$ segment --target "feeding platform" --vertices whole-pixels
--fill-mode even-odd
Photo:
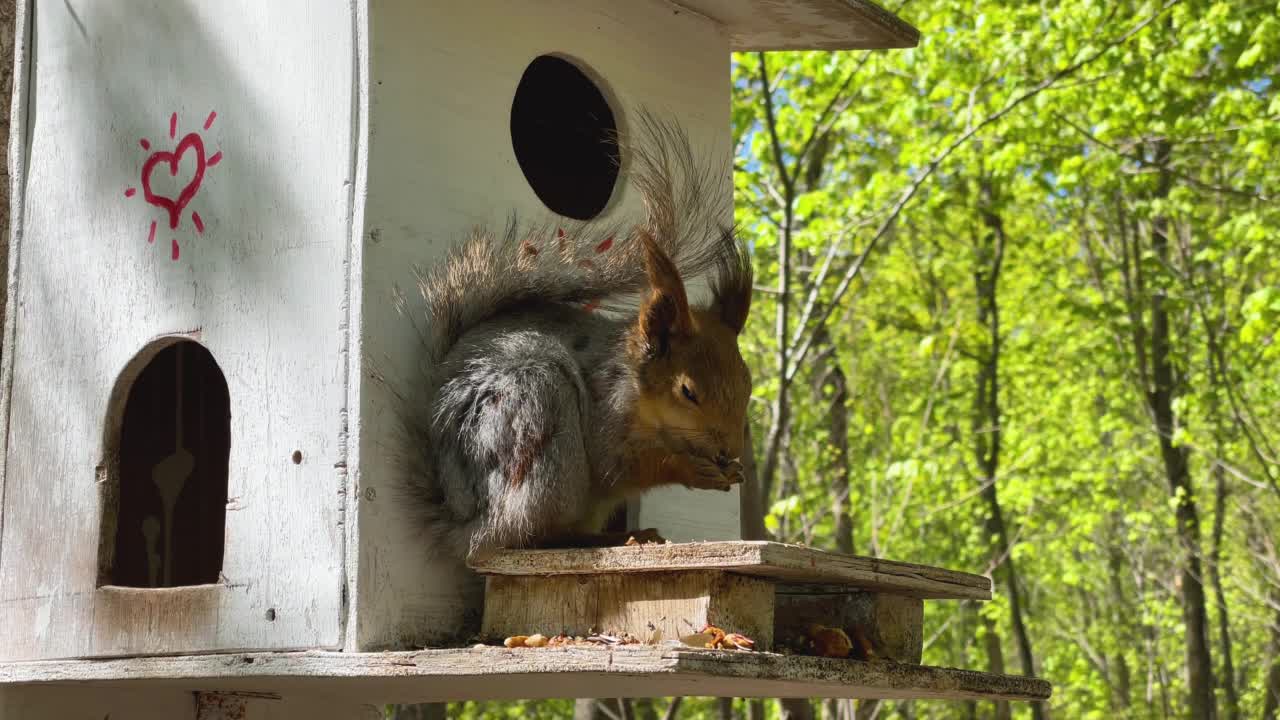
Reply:
[[[987,577],[914,564],[838,554],[774,542],[728,541],[636,545],[604,548],[503,551],[474,568],[487,577],[481,639],[489,643],[531,634],[612,642],[625,638],[679,667],[693,669],[726,685],[724,693],[704,690],[702,694],[877,698],[990,698],[1047,700],[1052,687],[1043,680],[922,666],[924,601],[929,600],[990,600],[992,584]],[[753,649],[707,655],[705,640],[719,640],[707,626],[749,638]],[[831,630],[848,644],[829,647]],[[760,684],[756,689],[726,686]]]
[[[645,545],[593,549],[502,551],[475,569],[487,578],[480,644],[469,647],[373,653],[305,651],[0,663],[0,688],[39,691],[74,685],[108,691],[146,690],[233,694],[260,702],[328,696],[359,704],[582,697],[672,696],[1045,700],[1051,695],[1051,684],[1040,679],[920,665],[925,600],[989,600],[992,585],[985,577],[919,565],[838,554],[778,543],[736,541]],[[797,639],[814,623],[847,631],[870,659],[811,656]],[[756,642],[754,650],[709,649],[688,644],[707,624],[747,636]],[[553,647],[503,647],[503,637],[536,633],[582,635],[584,641]],[[636,639],[631,645],[616,640],[626,634]]]

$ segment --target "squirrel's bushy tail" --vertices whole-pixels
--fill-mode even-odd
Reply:
[[[417,286],[425,305],[425,325],[420,328],[432,365],[442,359],[466,330],[507,310],[531,304],[553,302],[599,304],[611,298],[638,292],[647,287],[641,232],[647,232],[674,263],[683,278],[692,278],[737,254],[732,230],[724,221],[732,212],[732,193],[726,191],[729,178],[718,178],[716,173],[731,171],[727,157],[721,165],[696,157],[687,137],[680,128],[643,111],[636,114],[636,133],[620,139],[621,155],[630,166],[619,178],[619,184],[640,194],[645,214],[629,223],[585,223],[521,226],[513,219],[501,237],[479,228],[434,269],[417,275]]]

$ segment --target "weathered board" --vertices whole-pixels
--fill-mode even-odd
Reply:
[[[657,544],[585,549],[512,550],[499,552],[475,568],[479,573],[490,575],[578,575],[614,572],[649,572],[706,569],[715,569],[797,583],[828,584],[926,599],[967,599],[990,600],[992,583],[988,577],[920,565],[873,558],[843,555],[806,547],[765,541],[726,541]]]
[[[918,43],[919,32],[911,25],[869,0],[671,0],[671,5],[692,10],[724,24],[729,35],[731,47],[736,51],[759,50],[816,49],[833,50],[903,48],[913,47]]]
[[[3,380],[6,400],[0,583],[0,657],[10,659],[252,648],[339,647],[343,604],[342,527],[345,451],[348,250],[353,162],[353,9],[351,3],[143,0],[128,4],[71,1],[24,3],[16,104],[14,229]],[[99,539],[110,500],[111,430],[120,414],[136,359],[166,337],[194,338],[211,351],[227,380],[231,404],[230,477],[221,579],[210,585],[152,592],[100,589]]]
[[[1043,700],[1051,696],[1051,685],[1039,679],[885,662],[867,662],[732,651],[683,650],[660,647],[629,646],[609,648],[580,647],[528,649],[481,648],[380,653],[269,653],[0,664],[0,687],[56,684],[59,692],[70,693],[78,686],[256,692],[342,698],[348,703],[403,703],[567,697],[629,697],[641,687],[646,695],[749,697],[974,699]]]
[[[709,625],[745,635],[757,642],[757,650],[771,650],[774,630],[774,587],[768,580],[716,571],[693,571],[675,573],[537,577],[521,576],[492,576],[487,579],[481,636],[487,641],[500,641],[509,636],[531,634],[585,636],[597,633],[629,633],[642,642],[652,643],[697,633]]]

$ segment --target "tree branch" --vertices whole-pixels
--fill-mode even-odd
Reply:
[[[1145,29],[1182,0],[1166,0],[1158,10],[1118,37],[1102,45],[1098,50],[1055,72],[1008,102],[1000,109],[961,134],[932,159],[921,173],[906,189],[892,207],[886,218],[882,221],[855,263],[848,268],[836,288],[830,301],[826,303],[816,323],[817,327],[825,325],[863,266],[868,255],[893,226],[898,217],[922,187],[933,175],[941,164],[982,130],[1002,119],[1019,106],[1101,58],[1113,49],[1127,42]],[[806,340],[793,357],[796,367],[801,363],[812,347],[816,329],[809,329],[809,318],[801,317],[799,324],[809,330]],[[780,379],[783,383],[789,382],[794,376],[794,372]]]

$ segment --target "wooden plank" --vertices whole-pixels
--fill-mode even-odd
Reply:
[[[144,0],[129,7],[100,3],[24,3],[35,31],[24,46],[17,104],[27,108],[11,160],[23,179],[15,189],[13,268],[3,379],[6,414],[0,580],[0,657],[10,660],[128,653],[338,647],[342,639],[345,464],[348,246],[352,163],[353,17],[351,3]],[[210,349],[227,380],[231,403],[231,444],[222,577],[213,593],[115,593],[100,591],[100,530],[112,510],[98,490],[113,463],[111,429],[123,408],[119,382],[139,352],[161,336],[188,335]],[[204,165],[195,151],[179,153],[174,171],[151,174],[147,162],[175,149],[190,133],[202,138]],[[168,213],[145,200],[152,178],[157,196],[194,192],[174,229]],[[171,29],[188,28],[175,45]]]
[[[513,649],[486,647],[382,653],[254,653],[80,661],[52,661],[0,664],[0,688],[57,684],[64,690],[87,683],[120,688],[231,690],[246,692],[311,693],[341,697],[348,702],[401,703],[570,697],[609,697],[678,695],[740,697],[1045,700],[1052,694],[1050,683],[1040,679],[884,662],[878,663],[731,651],[705,651],[656,646]]]
[[[774,587],[768,580],[713,571],[634,575],[614,574],[595,576],[489,576],[487,582],[481,638],[489,642],[500,641],[509,636],[530,634],[585,636],[598,632],[615,634],[628,633],[645,643],[669,640],[696,633],[708,625],[745,635],[756,641],[758,650],[772,649],[774,617]]]
[[[732,541],[726,542],[656,544],[610,548],[502,551],[475,569],[480,573],[492,575],[567,575],[707,569],[718,569],[790,582],[830,584],[926,599],[967,599],[990,600],[991,580],[982,576],[902,562],[837,554],[806,547],[761,541]]]
[[[918,30],[891,12],[868,0],[669,0],[671,4],[703,15],[724,24],[733,51],[774,50],[835,50],[904,48],[915,47],[920,39]]]

